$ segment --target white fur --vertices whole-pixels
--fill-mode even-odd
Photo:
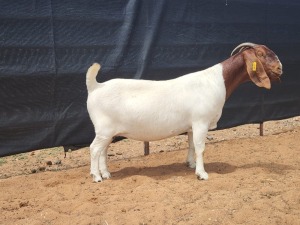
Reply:
[[[114,136],[123,136],[132,139],[142,141],[153,141],[163,139],[183,133],[188,131],[189,145],[189,149],[187,161],[191,168],[196,166],[196,175],[202,179],[208,179],[208,176],[204,169],[203,162],[203,153],[205,146],[205,140],[208,130],[216,127],[217,122],[220,118],[225,100],[226,91],[222,71],[222,65],[218,64],[205,70],[182,76],[175,79],[164,81],[135,80],[129,79],[115,79],[102,83],[96,83],[95,77],[100,68],[98,64],[94,64],[87,72],[87,79],[88,95],[87,106],[90,117],[94,125],[96,136],[90,147],[91,151],[91,173],[93,176],[93,180],[97,182],[110,177],[107,167],[106,158],[107,148]],[[195,161],[195,152],[196,154],[196,164]]]

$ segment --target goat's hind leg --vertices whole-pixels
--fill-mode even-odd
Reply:
[[[99,169],[103,179],[109,179],[111,176],[110,172],[108,171],[107,162],[107,153],[108,145],[109,145],[111,141],[111,139],[105,148],[102,148],[104,149],[100,152],[99,163]]]
[[[193,168],[197,167],[196,166],[195,159],[195,149],[193,139],[193,132],[188,132],[188,142],[189,146],[187,158],[186,162],[188,167]]]
[[[90,147],[91,163],[91,170],[90,172],[93,178],[94,183],[95,182],[101,182],[103,177],[104,178],[108,178],[110,177],[110,173],[108,172],[106,158],[107,160],[107,148],[111,141],[111,138],[102,137],[96,135],[96,136]],[[102,177],[101,176],[102,173]]]

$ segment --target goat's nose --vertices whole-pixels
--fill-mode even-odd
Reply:
[[[282,65],[279,61],[279,63],[276,69],[279,74],[282,74]]]

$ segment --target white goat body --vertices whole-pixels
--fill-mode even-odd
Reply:
[[[88,98],[87,105],[90,116],[97,132],[108,138],[115,136],[123,136],[132,139],[142,141],[153,141],[162,139],[177,135],[191,130],[193,123],[200,122],[214,129],[219,118],[225,101],[225,87],[222,72],[222,66],[219,64],[206,70],[186,75],[175,79],[164,81],[135,80],[129,79],[114,79],[103,83],[99,83],[96,89],[90,92]]]
[[[110,175],[107,170],[106,161],[106,149],[114,136],[123,136],[132,139],[142,141],[153,141],[163,139],[183,133],[188,131],[190,142],[190,149],[188,157],[188,162],[191,167],[195,167],[194,148],[193,144],[199,145],[198,151],[196,150],[197,161],[199,161],[199,166],[196,165],[196,174],[203,179],[207,179],[207,174],[204,170],[203,165],[202,153],[204,149],[205,139],[208,129],[214,129],[220,117],[225,100],[226,93],[224,81],[222,74],[222,65],[218,64],[205,70],[193,73],[169,80],[163,81],[136,80],[130,79],[115,79],[102,83],[97,83],[95,78],[100,67],[100,64],[95,64],[87,71],[87,85],[89,93],[87,103],[88,111],[95,128],[96,137],[91,146],[91,173],[94,177],[94,181],[101,181],[100,171],[103,177],[108,178]]]

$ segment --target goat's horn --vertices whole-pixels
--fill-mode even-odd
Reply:
[[[242,51],[243,49],[251,47],[250,48],[256,47],[254,46],[258,45],[253,43],[247,42],[245,43],[243,43],[239,45],[232,51],[231,56],[237,53]]]

